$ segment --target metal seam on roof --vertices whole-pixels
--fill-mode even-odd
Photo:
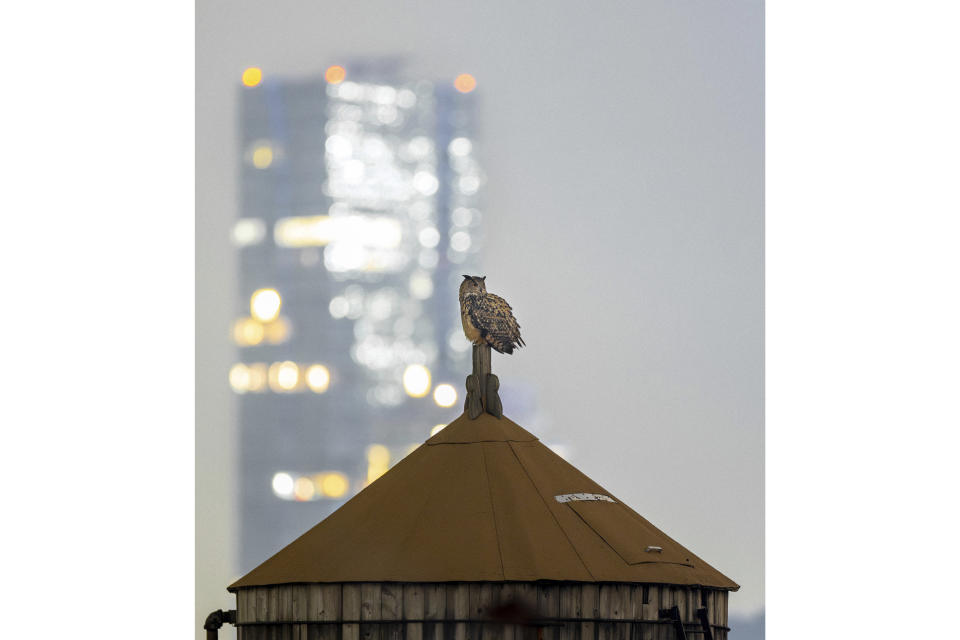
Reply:
[[[570,538],[563,526],[560,523],[556,515],[550,507],[546,499],[535,481],[528,471],[523,461],[520,457],[515,448],[513,442],[508,442],[508,446],[513,454],[528,480],[529,480],[535,491],[544,503],[544,505],[555,523],[574,552],[587,574],[594,580],[596,579],[584,560],[576,546]]]
[[[485,480],[487,486],[491,512],[494,522],[494,528],[497,545],[497,549],[500,562],[500,572],[502,579],[506,578],[504,566],[502,548],[500,540],[501,534],[498,519],[496,515],[495,503],[493,498],[492,489],[490,482],[490,475],[487,463],[486,447],[481,444],[481,450]]]

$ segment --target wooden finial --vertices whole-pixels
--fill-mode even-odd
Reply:
[[[467,396],[464,409],[470,419],[475,419],[484,411],[498,418],[502,418],[502,404],[498,394],[499,384],[498,378],[491,373],[491,348],[489,344],[475,345],[473,347],[473,373],[467,377],[466,382]]]

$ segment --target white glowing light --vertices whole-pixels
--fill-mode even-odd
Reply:
[[[456,251],[465,252],[471,247],[471,238],[469,234],[463,231],[458,231],[451,235],[450,240],[450,247]]]
[[[470,140],[463,137],[459,137],[452,140],[448,146],[448,150],[451,155],[461,157],[470,154],[472,148],[472,144]]]
[[[378,121],[383,124],[390,124],[395,122],[398,117],[398,110],[393,105],[384,105],[377,108],[376,115]]]
[[[282,302],[280,295],[275,289],[269,288],[264,288],[256,291],[252,294],[250,303],[251,315],[262,322],[268,322],[272,321],[278,317]]]
[[[274,474],[272,481],[272,489],[277,496],[286,499],[288,499],[292,497],[294,489],[294,479],[289,473],[283,472],[278,472]]]
[[[422,194],[426,196],[433,195],[438,190],[439,182],[436,176],[432,173],[425,171],[419,171],[415,173],[412,183],[415,189]]]
[[[408,153],[415,159],[423,159],[433,152],[433,142],[428,138],[419,136],[410,140],[407,147]]]
[[[397,101],[397,91],[394,87],[380,85],[373,87],[370,92],[370,97],[372,101],[381,104],[391,104]]]
[[[310,389],[316,393],[324,393],[329,388],[330,380],[330,373],[327,367],[321,364],[314,364],[307,369],[305,376],[306,382]]]
[[[436,386],[433,396],[437,405],[443,407],[451,407],[456,403],[458,394],[456,390],[452,385],[444,383]]]
[[[429,298],[433,293],[433,282],[428,274],[421,272],[417,272],[411,276],[409,283],[409,289],[412,296],[421,300]]]
[[[463,353],[470,349],[471,346],[469,341],[465,337],[462,330],[458,328],[450,333],[448,337],[448,345],[455,353]]]
[[[463,207],[457,207],[452,213],[452,221],[454,225],[463,227],[468,226],[471,224],[474,215],[470,209]]]
[[[259,243],[264,239],[266,232],[266,227],[263,220],[256,218],[241,218],[234,224],[231,235],[233,244],[239,247],[251,246]]]
[[[418,265],[426,269],[432,269],[437,266],[439,258],[437,251],[430,249],[425,249],[420,252],[418,258]]]
[[[398,92],[397,97],[397,103],[399,107],[406,108],[413,107],[416,103],[416,94],[412,91],[408,89],[403,89]]]
[[[350,160],[343,163],[342,167],[343,179],[346,184],[354,186],[358,185],[363,181],[365,173],[365,166],[363,162],[359,160]]]
[[[466,195],[472,195],[478,192],[480,182],[479,178],[475,176],[464,176],[459,179],[458,183],[460,191]]]
[[[438,433],[448,425],[442,424],[438,424],[431,428],[430,435],[431,437],[437,434]]]
[[[349,158],[352,154],[353,150],[353,145],[347,137],[340,135],[330,135],[325,142],[325,149],[327,153],[336,158],[341,159]]]
[[[424,397],[429,391],[431,384],[431,378],[429,369],[422,365],[418,364],[414,364],[406,367],[402,380],[404,389],[409,396],[417,398]]]
[[[340,84],[335,95],[345,100],[351,101],[359,99],[363,93],[363,89],[359,84],[352,82],[344,82]]]
[[[342,318],[346,316],[349,311],[350,305],[346,298],[342,296],[337,296],[332,298],[329,304],[329,312],[333,318]]]
[[[440,237],[439,231],[433,227],[426,227],[419,232],[418,237],[420,244],[425,247],[430,248],[436,247],[439,243]]]

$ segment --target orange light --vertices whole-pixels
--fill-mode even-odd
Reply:
[[[477,83],[475,78],[469,74],[460,74],[454,81],[454,85],[457,90],[462,93],[469,93],[475,89]]]
[[[333,84],[339,84],[346,78],[346,71],[343,66],[333,65],[328,68],[325,73],[325,78],[328,83]]]
[[[255,87],[262,81],[262,70],[257,67],[251,67],[246,69],[245,69],[242,75],[242,81],[245,86],[250,87]]]

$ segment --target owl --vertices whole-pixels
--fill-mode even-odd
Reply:
[[[499,353],[512,354],[514,349],[524,345],[519,330],[519,325],[513,315],[510,305],[502,298],[486,291],[485,277],[463,275],[464,279],[460,286],[459,293],[462,325],[466,336],[474,345],[488,344]]]

